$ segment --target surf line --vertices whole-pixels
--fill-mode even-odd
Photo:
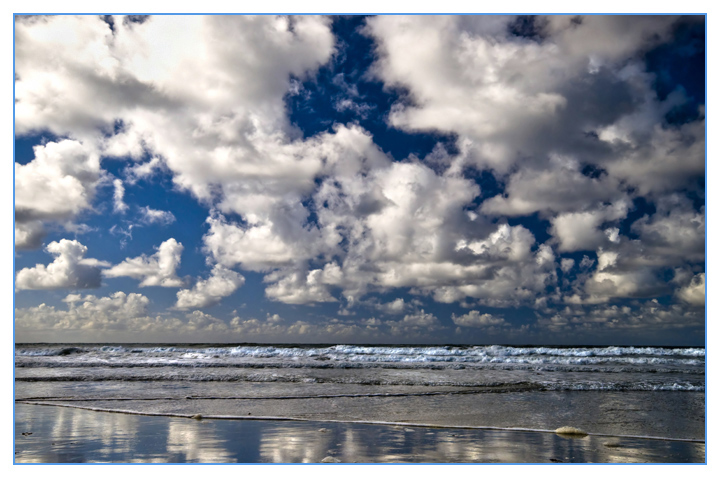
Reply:
[[[438,425],[419,423],[382,421],[372,420],[345,420],[300,418],[296,417],[220,415],[208,415],[150,412],[143,412],[131,410],[110,409],[69,404],[49,403],[34,401],[24,401],[20,399],[15,402],[29,405],[46,406],[52,406],[79,409],[91,411],[135,415],[192,419],[241,420],[259,420],[328,423],[378,425],[408,427],[442,429],[455,429],[488,430],[559,434],[556,430],[513,427],[475,426],[469,425]],[[586,432],[587,436],[609,437],[631,439],[637,439],[695,443],[705,444],[705,440],[697,439],[675,438],[651,436],[596,433]]]
[[[439,395],[460,395],[490,393],[503,393],[519,391],[524,391],[524,388],[503,388],[495,389],[489,388],[478,390],[458,390],[423,392],[391,393],[359,394],[310,395],[300,396],[263,396],[259,397],[247,396],[199,396],[171,397],[88,397],[81,398],[75,397],[27,397],[15,399],[15,402],[29,402],[56,401],[73,402],[96,401],[161,401],[165,400],[169,401],[178,400],[288,400],[311,399],[354,398],[363,398],[370,397],[375,398],[390,397],[430,396]]]

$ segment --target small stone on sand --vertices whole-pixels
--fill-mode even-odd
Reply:
[[[560,435],[573,436],[587,436],[588,433],[580,429],[574,427],[566,426],[558,428],[554,432]]]

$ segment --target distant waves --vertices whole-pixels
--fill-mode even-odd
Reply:
[[[478,392],[532,390],[564,391],[569,390],[622,391],[705,391],[705,350],[701,348],[623,347],[588,347],[430,346],[426,347],[337,345],[325,347],[269,345],[265,346],[183,345],[122,345],[33,344],[16,346],[15,359],[17,382],[135,382],[142,381],[287,383],[441,387],[478,388]]]

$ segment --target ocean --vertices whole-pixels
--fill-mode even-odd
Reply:
[[[15,398],[17,405],[39,405],[184,418],[293,421],[315,423],[418,427],[449,430],[499,430],[546,434],[562,426],[576,427],[595,437],[695,443],[692,454],[667,460],[682,462],[704,461],[705,417],[705,348],[694,347],[595,347],[351,345],[167,344],[15,344]]]

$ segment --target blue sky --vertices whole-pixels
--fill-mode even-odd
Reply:
[[[112,341],[395,343],[703,344],[705,336],[705,17],[569,16],[121,17],[53,17],[16,19],[15,190],[15,341]]]

